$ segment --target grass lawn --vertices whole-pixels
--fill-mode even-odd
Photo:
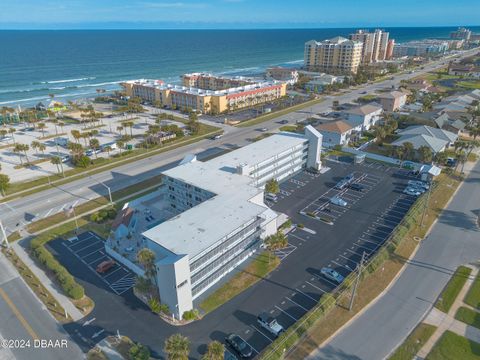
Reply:
[[[477,276],[471,286],[466,296],[465,297],[464,302],[469,305],[478,309],[480,309],[480,275],[477,275]]]
[[[410,229],[403,233],[402,239],[398,244],[395,250],[380,267],[362,280],[358,289],[354,306],[352,311],[348,311],[348,296],[341,297],[338,301],[342,306],[336,306],[324,316],[307,329],[307,332],[288,354],[287,359],[303,360],[315,349],[381,293],[401,269],[419,243],[413,239],[417,236],[423,238],[430,227],[447,203],[460,183],[458,178],[442,173],[437,179],[438,185],[433,189],[425,218],[425,225],[421,227],[419,221],[420,216],[413,216],[413,223]],[[272,349],[270,346],[262,355],[261,359],[280,359],[284,354],[279,351],[267,356]],[[421,198],[418,205],[423,207]]]
[[[199,306],[204,313],[209,313],[259,281],[263,279],[281,263],[278,257],[274,255],[269,255],[269,252],[265,251],[255,256],[255,257],[246,268],[233,271],[239,271],[231,279],[203,301]]]
[[[460,307],[455,315],[455,319],[456,319],[474,327],[479,328],[480,328],[480,313],[476,311],[466,307]]]
[[[466,338],[456,334],[450,331],[446,331],[440,338],[426,358],[426,360],[480,360],[480,344],[472,341]]]
[[[417,326],[407,338],[396,350],[393,355],[389,357],[389,360],[409,360],[413,359],[418,352],[429,339],[436,329],[436,327],[432,325],[422,323]]]
[[[297,128],[297,125],[284,125],[279,128],[280,131],[292,132],[296,132]]]
[[[103,351],[96,347],[95,347],[91,349],[90,349],[87,354],[86,356],[87,360],[108,360],[108,358]]]
[[[476,89],[480,89],[480,81],[460,81],[456,83],[456,86],[468,89],[472,89],[472,90]]]
[[[455,272],[440,295],[440,296],[435,305],[435,307],[447,314],[451,307],[468,278],[471,272],[471,268],[460,266]]]
[[[301,109],[320,103],[324,100],[320,98],[320,99],[309,100],[309,101],[299,104],[277,111],[263,115],[257,117],[250,120],[243,121],[236,125],[238,127],[246,127],[259,124],[261,123],[275,118],[295,111]]]
[[[162,175],[158,175],[142,182],[130,186],[118,191],[112,193],[112,198],[114,202],[129,195],[156,185],[160,185],[162,177]],[[61,212],[56,214],[32,223],[27,226],[27,230],[31,233],[34,233],[66,220],[68,219],[64,213]],[[76,214],[79,215],[108,204],[110,200],[106,197],[102,196],[87,202],[76,207],[75,210]]]

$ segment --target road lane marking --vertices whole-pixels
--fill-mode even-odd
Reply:
[[[0,295],[4,300],[25,329],[34,340],[38,340],[39,338],[35,332],[23,316],[10,298],[5,291],[1,288],[0,289]]]
[[[275,307],[283,313],[287,315],[289,317],[295,321],[298,321],[298,319],[297,319],[291,315],[290,314],[279,307],[275,305]]]

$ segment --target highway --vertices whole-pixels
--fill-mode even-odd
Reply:
[[[378,360],[386,358],[408,335],[432,308],[442,290],[458,266],[464,264],[478,262],[480,255],[480,230],[476,224],[480,209],[480,161],[475,166],[449,205],[443,212],[429,235],[422,243],[418,251],[405,270],[392,287],[374,304],[364,313],[323,347],[310,356],[309,360],[324,359],[339,360],[343,359],[362,360]]]
[[[221,125],[226,132],[221,139],[215,140],[207,139],[124,165],[63,185],[56,186],[41,192],[0,204],[1,219],[9,234],[31,221],[59,212],[65,207],[73,204],[77,205],[102,195],[107,195],[107,189],[97,182],[100,181],[110,187],[112,192],[142,181],[159,174],[166,169],[173,167],[187,154],[191,153],[207,155],[225,148],[242,146],[248,143],[248,139],[254,138],[260,135],[259,128],[265,128],[271,131],[276,131],[280,126],[279,121],[287,120],[291,123],[303,120],[314,114],[324,112],[331,109],[333,101],[337,100],[341,103],[354,101],[365,92],[372,93],[380,89],[399,85],[402,80],[407,80],[437,68],[447,60],[442,60],[425,66],[423,70],[417,70],[412,74],[408,73],[396,75],[394,79],[365,85],[355,90],[347,91],[337,96],[326,96],[323,102],[276,118],[252,127],[240,128]]]

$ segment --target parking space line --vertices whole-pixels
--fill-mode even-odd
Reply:
[[[318,302],[318,300],[314,298],[311,296],[310,296],[297,288],[295,288],[295,290],[305,296],[310,299],[316,303]]]
[[[334,260],[332,260],[332,264],[333,263],[338,266],[347,270],[347,271],[351,271],[350,272],[354,270],[354,269],[351,268],[347,265],[343,265]]]
[[[393,226],[388,224],[380,223],[376,221],[374,221],[373,224],[375,224],[379,226],[385,227],[391,229],[393,229],[397,226],[395,225]]]
[[[366,250],[370,253],[372,250],[372,249],[365,247],[361,245],[356,244],[358,243],[354,243],[351,245],[356,246],[362,248]]]
[[[118,268],[113,271],[110,272],[103,277],[107,282],[109,280],[106,280],[106,278],[114,274],[118,271],[120,270],[124,270],[123,267],[119,266]]]
[[[104,257],[106,257],[106,255],[104,253],[100,252],[102,255],[94,260],[88,263],[87,263],[90,267],[91,265],[92,264],[96,262]]]
[[[291,315],[290,314],[279,307],[275,305],[275,307],[283,313],[287,315],[289,317],[295,321],[298,321],[298,319]]]
[[[71,243],[65,246],[72,247],[81,243],[92,239],[92,237],[88,237],[88,238],[82,240],[78,240],[73,242],[69,242]]]
[[[360,243],[360,241],[374,244],[375,245],[376,245],[379,243],[371,240],[368,240],[364,238],[361,238],[356,242]],[[375,237],[374,235],[370,235],[370,236]],[[379,239],[381,239],[380,237]],[[382,239],[381,241],[383,241]]]
[[[90,247],[98,244],[98,241],[95,241],[95,242],[91,244],[81,248],[82,249],[76,250],[71,249],[74,251],[77,253],[78,253]]]
[[[393,231],[385,231],[376,227],[369,226],[369,229],[375,232],[380,232],[388,235]]]
[[[302,241],[307,242],[307,240],[300,237],[294,234],[291,233],[287,235],[298,239]]]
[[[271,342],[275,341],[273,340],[275,339],[272,339],[266,335],[255,326],[253,325],[250,326],[266,338]]]
[[[383,238],[382,237],[369,233],[364,233],[367,234],[369,236],[379,239],[381,241],[382,241],[387,237]],[[374,242],[371,241],[364,238],[361,238],[360,240],[368,242],[372,242],[372,243],[376,244],[378,243]]]
[[[100,249],[96,249],[96,250],[91,252],[86,255],[82,256],[78,255],[81,256],[79,257],[86,258],[91,255],[97,252],[100,252],[102,248],[98,248]],[[81,251],[85,250],[83,249],[81,250],[79,251]]]
[[[311,286],[317,289],[318,290],[323,291],[321,292],[326,293],[326,291],[316,286],[308,281],[306,281],[304,282]]]
[[[308,312],[310,310],[306,308],[299,304],[293,300],[287,297],[285,297],[286,299],[295,304],[304,310]]]
[[[350,249],[346,249],[347,251],[351,253],[360,257],[362,256],[362,254],[357,252]]]
[[[358,263],[340,254],[339,256],[346,260],[351,262],[355,264],[356,265],[358,265]]]

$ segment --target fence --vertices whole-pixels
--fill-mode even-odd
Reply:
[[[260,359],[267,360],[280,359],[287,355],[295,348],[298,343],[304,339],[307,334],[308,329],[329,312],[340,298],[351,291],[357,272],[355,271],[346,277],[342,284],[331,293],[324,294],[315,306],[260,354]],[[425,194],[418,198],[399,224],[395,228],[387,239],[383,244],[379,244],[372,252],[376,252],[374,256],[367,261],[363,266],[363,271],[360,277],[363,279],[380,267],[386,260],[393,257],[396,249],[405,237],[406,234],[416,222],[425,206],[427,201]],[[437,184],[432,184],[431,192]]]

